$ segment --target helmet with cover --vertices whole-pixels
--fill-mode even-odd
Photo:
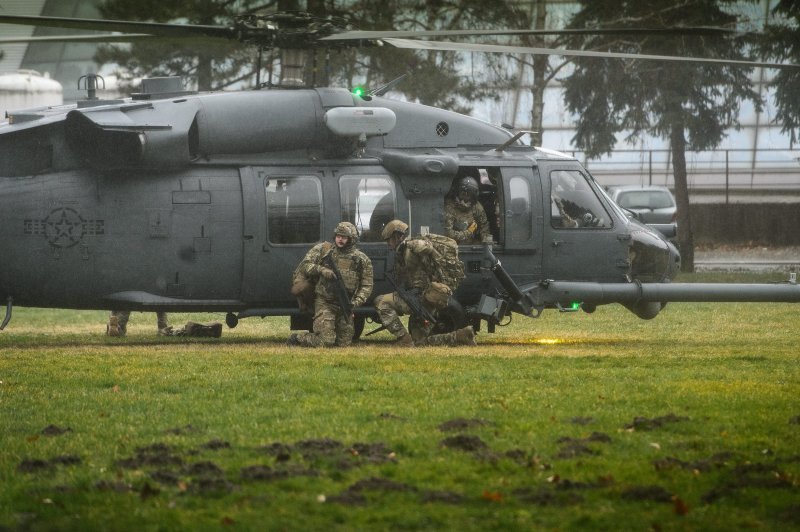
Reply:
[[[457,184],[456,193],[457,199],[466,204],[474,204],[477,200],[479,189],[478,181],[472,177],[462,177]]]
[[[407,235],[409,226],[401,220],[392,220],[386,224],[382,231],[381,235],[383,240],[385,241],[390,239],[394,233],[398,232],[404,234],[402,235]]]
[[[344,221],[346,222],[340,222],[336,227],[334,231],[334,236],[344,236],[349,238],[348,245],[355,244],[358,240],[358,232],[356,227],[352,223]]]

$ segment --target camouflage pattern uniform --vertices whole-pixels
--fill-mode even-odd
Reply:
[[[324,255],[328,253],[335,245],[326,241],[315,245],[308,251],[295,270],[293,274],[293,278],[292,293],[296,296],[300,310],[309,313],[313,311],[315,296],[315,287],[318,280],[316,277],[309,277],[307,273],[310,269],[310,266],[320,264]]]
[[[130,311],[121,311],[112,311],[109,318],[109,323],[107,326],[106,334],[109,336],[125,336],[127,332],[127,326],[130,316]],[[158,334],[166,334],[162,331],[167,331],[169,327],[166,312],[157,312],[157,324]]]
[[[460,244],[479,244],[484,242],[492,243],[492,236],[488,219],[484,209],[480,203],[466,204],[457,198],[448,197],[445,202],[444,211],[444,221],[445,235],[455,240]],[[474,222],[477,228],[473,231],[467,230]]]
[[[382,325],[399,340],[409,335],[415,345],[474,345],[474,334],[470,328],[469,340],[464,340],[465,332],[461,330],[439,335],[430,335],[433,325],[415,316],[409,318],[409,331],[402,323],[400,316],[410,314],[412,310],[397,292],[377,296],[375,303]],[[397,282],[422,294],[428,289],[433,282],[441,282],[443,277],[441,269],[434,258],[437,253],[430,242],[421,238],[404,239],[395,251],[394,273],[398,276]],[[391,222],[385,226],[383,237],[385,241],[393,233],[392,229],[399,228],[403,232],[407,230],[407,225],[403,223],[392,225],[396,222]],[[435,316],[439,309],[420,296],[421,303]]]
[[[297,345],[313,347],[350,346],[354,333],[353,315],[344,315],[338,303],[334,286],[337,281],[328,279],[321,273],[325,266],[320,261],[310,262],[305,265],[303,273],[310,279],[318,279],[315,292],[313,332],[298,334],[295,339]],[[355,246],[358,235],[356,228],[348,222],[343,222],[337,225],[335,235],[348,236],[348,244],[341,248],[335,246],[328,252],[340,272],[354,308],[364,304],[371,294],[373,287],[373,270],[371,260]]]

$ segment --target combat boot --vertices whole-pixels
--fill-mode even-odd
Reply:
[[[107,325],[106,335],[113,337],[120,337],[125,335],[125,331],[120,327],[119,320],[117,316],[113,315],[109,317],[109,322]]]
[[[286,345],[289,346],[299,346],[300,344],[299,338],[297,333],[292,333],[287,340]]]
[[[477,345],[474,332],[471,326],[466,327],[462,328],[455,331],[455,345],[466,345],[473,346]]]
[[[402,336],[397,338],[394,344],[399,347],[414,347],[413,337],[408,333],[407,333]]]

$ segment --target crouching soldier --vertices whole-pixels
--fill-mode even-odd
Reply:
[[[405,347],[425,345],[476,345],[473,329],[468,326],[446,334],[430,335],[434,324],[417,313],[412,312],[412,308],[403,297],[407,290],[419,299],[423,313],[430,313],[434,318],[439,311],[447,306],[452,290],[448,283],[458,283],[445,270],[446,259],[436,248],[430,238],[408,238],[408,225],[400,220],[393,220],[384,227],[382,237],[395,253],[394,273],[397,277],[397,291],[379,296],[374,301],[383,326],[396,337],[396,344]],[[408,331],[400,319],[400,316],[410,314]],[[455,241],[449,240],[456,249]],[[435,240],[437,235],[429,235]],[[463,265],[460,273],[463,278]]]
[[[308,261],[303,267],[305,277],[318,280],[315,289],[313,331],[300,334],[293,334],[289,337],[288,344],[312,347],[350,346],[355,332],[353,309],[365,303],[371,294],[373,287],[373,268],[370,259],[356,247],[358,236],[356,227],[348,222],[341,222],[336,227],[334,233],[334,246],[318,261]]]

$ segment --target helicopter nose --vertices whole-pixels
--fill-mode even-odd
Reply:
[[[681,258],[680,253],[675,245],[671,241],[667,241],[669,248],[669,260],[668,264],[667,277],[671,280],[675,278],[679,272],[681,267]]]
[[[630,271],[632,278],[645,282],[661,282],[668,281],[675,277],[679,269],[680,261],[677,249],[658,232],[642,225],[635,227],[631,233],[631,249],[633,258]]]

